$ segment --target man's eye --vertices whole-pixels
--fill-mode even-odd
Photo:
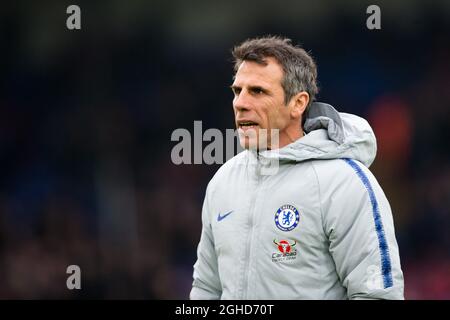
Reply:
[[[262,94],[264,91],[263,90],[259,88],[256,88],[252,90],[253,93],[258,94]]]

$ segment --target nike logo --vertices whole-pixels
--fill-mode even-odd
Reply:
[[[217,221],[219,222],[224,219],[233,212],[233,210],[223,215],[220,215],[220,212],[217,217]]]

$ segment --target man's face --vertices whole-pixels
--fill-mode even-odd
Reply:
[[[298,120],[294,122],[290,114],[291,108],[284,103],[284,91],[281,84],[284,72],[278,62],[273,57],[266,58],[267,65],[263,65],[252,61],[244,61],[240,66],[235,76],[235,79],[231,87],[234,93],[233,106],[235,117],[236,126],[239,132],[240,142],[243,148],[260,149],[264,145],[266,137],[274,133],[274,129],[279,129],[279,146],[277,146],[275,141],[271,142],[270,139],[266,142],[269,148],[282,147],[291,142],[288,138],[293,125],[300,127]],[[266,129],[265,135],[262,129]]]

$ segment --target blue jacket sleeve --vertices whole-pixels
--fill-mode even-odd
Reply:
[[[390,206],[383,191],[374,177],[366,167],[357,161],[346,159],[339,161],[339,168],[334,173],[330,172],[326,181],[322,181],[322,209],[324,228],[329,240],[329,250],[335,262],[337,272],[342,284],[347,290],[348,299],[403,299],[403,275],[400,264],[399,251],[395,235],[394,224]]]

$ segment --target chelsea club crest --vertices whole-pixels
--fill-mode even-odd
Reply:
[[[275,215],[275,223],[278,228],[283,231],[290,231],[294,229],[298,224],[300,218],[298,210],[293,206],[291,205],[284,205],[278,209]]]

